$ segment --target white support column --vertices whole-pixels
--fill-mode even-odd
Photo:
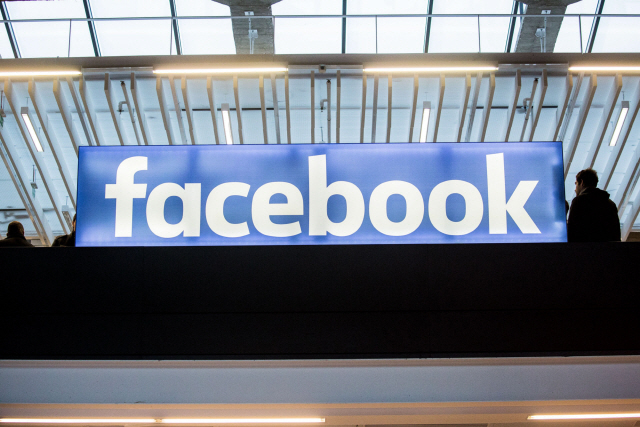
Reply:
[[[633,152],[633,156],[626,171],[625,170],[623,181],[618,188],[612,198],[618,207],[619,216],[621,216],[626,208],[636,183],[637,178],[640,171],[640,145],[637,145]]]
[[[489,89],[484,103],[483,116],[483,125],[480,140],[480,142],[484,142],[488,126],[489,118],[490,116],[495,89],[495,73],[491,72],[489,78]]]
[[[80,77],[79,82],[79,87],[78,87],[82,101],[87,117],[93,136],[95,142],[97,146],[101,145],[100,139],[98,135],[99,131],[96,127],[96,125],[92,117],[90,105],[90,101],[88,98],[86,87],[86,81],[84,77]]]
[[[476,78],[473,98],[471,104],[471,110],[469,116],[469,122],[467,127],[467,131],[466,135],[465,142],[469,142],[470,140],[477,108],[477,104],[481,85],[483,76],[483,72],[478,72]]]
[[[326,82],[327,98],[327,143],[331,143],[332,139],[331,128],[331,112],[332,114],[331,107],[331,80],[329,79],[328,78]]]
[[[56,138],[55,133],[49,131],[47,127],[48,121],[43,119],[39,105],[35,82],[32,78],[28,84],[28,93],[35,112],[50,150],[57,165],[66,190],[67,195],[74,209],[76,209],[76,185],[75,180],[69,171],[68,166],[63,156]]]
[[[458,134],[456,142],[461,142],[462,134],[465,122],[466,115],[469,103],[471,88],[472,84],[471,83],[471,76],[468,72],[465,77],[465,87],[460,115]]]
[[[537,126],[541,113],[545,98],[548,87],[547,69],[543,69],[541,78],[539,86],[540,87],[536,95],[536,100],[534,103],[535,112],[533,112],[533,118],[530,132],[528,140],[531,142],[533,140]]]
[[[112,119],[120,144],[124,146],[124,141],[122,136],[120,122],[120,116],[116,114],[116,110],[114,106],[113,94],[112,89],[109,73],[105,73],[104,86],[104,91],[106,99],[108,104]]]
[[[181,144],[185,145],[188,144],[182,116],[182,110],[180,105],[176,88],[175,83],[175,79],[173,75],[169,75],[169,83],[171,90],[172,97],[174,108],[180,132],[181,140]]]
[[[186,112],[189,129],[189,133],[192,145],[196,145],[197,143],[194,130],[192,112],[189,101],[188,88],[188,82],[186,76],[182,76],[181,81],[181,89],[185,106],[185,110]]]
[[[208,98],[212,120],[213,130],[214,135],[216,144],[219,145],[219,140],[217,120],[217,109],[214,96],[213,81],[211,76],[208,76],[206,86],[207,84],[207,90]]]
[[[69,230],[67,224],[63,217],[61,208],[62,204],[59,200],[44,160],[43,155],[35,150],[33,142],[28,134],[24,121],[19,111],[21,106],[19,102],[18,98],[13,89],[12,83],[8,78],[4,84],[4,90],[5,96],[22,135],[22,139],[28,149],[31,158],[41,178],[47,194],[64,232],[68,234]],[[13,159],[17,159],[12,147],[7,143],[7,151]],[[42,222],[47,221],[43,216]],[[29,175],[21,173],[23,177]]]
[[[278,95],[277,92],[277,83],[276,76],[273,72],[270,77],[271,78],[272,98],[273,104],[274,118],[276,137],[276,143],[281,145],[280,124]]]
[[[157,77],[156,82],[156,90],[158,98],[161,114],[163,122],[167,136],[168,144],[173,146],[174,142],[172,134],[173,134],[170,124],[168,120],[168,115],[166,109],[166,103],[164,91],[164,86],[161,77]]]
[[[367,74],[363,72],[362,95],[361,115],[360,130],[360,143],[364,143],[364,131],[365,123],[366,103],[367,81]]]
[[[562,127],[563,123],[571,97],[573,86],[573,75],[568,72],[564,88],[564,92],[561,98],[562,102],[559,109],[556,112],[556,126],[552,141],[557,141],[560,132]]]
[[[565,157],[564,177],[566,181],[575,153],[578,144],[584,127],[597,86],[597,76],[593,73],[590,79],[589,86],[583,100],[580,110],[581,110],[580,115],[572,136],[570,145],[568,149],[568,156]]]
[[[66,80],[68,84],[69,90],[82,126],[85,137],[88,145],[96,145],[92,139],[85,119],[84,112],[81,105],[78,94],[77,94],[75,85],[72,77],[67,77]]]
[[[315,142],[315,72],[311,70],[310,77],[310,94],[311,102],[310,106],[311,118],[311,143],[314,144]]]
[[[146,127],[147,127],[145,114],[144,113],[144,106],[141,100],[138,95],[138,85],[135,73],[131,72],[130,87],[134,106],[138,119],[138,123],[143,139],[144,145],[149,145],[149,139],[151,139],[147,137]]]
[[[440,78],[439,85],[438,90],[439,88],[438,103],[436,113],[435,125],[434,129],[433,140],[434,143],[437,142],[437,138],[438,134],[442,108],[444,99],[445,89],[445,75],[441,73]]]
[[[336,90],[336,143],[340,143],[340,127],[341,91],[341,71],[337,69],[336,76],[336,85],[337,83]]]
[[[633,112],[630,116],[629,114],[618,139],[619,142],[613,148],[606,166],[600,177],[600,181],[604,183],[603,189],[608,189],[613,174],[618,164],[619,160],[630,134],[639,111],[640,111],[640,86],[639,84],[632,100],[632,106]]]
[[[522,85],[521,80],[521,72],[518,68],[515,75],[512,96],[513,96],[512,101],[509,105],[508,109],[507,118],[507,122],[503,140],[508,143],[512,127],[515,114],[517,110],[517,106]]]
[[[134,113],[134,107],[132,104],[126,85],[125,81],[121,81],[120,84],[122,92],[124,96],[127,107],[128,113],[134,132],[136,140],[137,145],[142,145],[141,142],[140,137],[136,123]]]
[[[374,76],[373,99],[372,102],[372,132],[371,143],[375,143],[376,137],[377,120],[378,100],[379,78],[379,74],[375,73]]]
[[[630,210],[629,214],[626,219],[621,226],[621,240],[626,241],[632,229],[633,225],[636,221],[640,212],[640,200],[636,200],[635,203],[628,205],[630,206]],[[637,184],[637,176],[634,188]]]
[[[392,95],[393,81],[391,72],[388,76],[388,95],[387,118],[387,124],[386,143],[390,143],[390,138],[392,122]]]
[[[519,141],[522,142],[524,138],[529,122],[531,114],[533,101],[535,97],[537,89],[538,84],[538,80],[537,78],[533,80],[532,91],[530,97],[525,99],[525,103],[525,107],[526,111],[524,120]],[[526,99],[528,99],[528,102],[526,102]]]
[[[259,76],[259,92],[260,98],[261,112],[263,132],[263,143],[268,145],[268,134],[266,114],[266,103],[265,98],[264,81],[264,77],[261,73]]]
[[[290,106],[289,83],[289,77],[288,72],[286,72],[284,77],[285,81],[285,98],[286,118],[287,140],[287,144],[291,144],[291,131],[290,110]]]
[[[242,144],[244,143],[243,137],[242,124],[242,110],[239,97],[239,93],[238,78],[236,74],[233,78],[233,83],[235,103],[238,125],[239,143]]]
[[[59,78],[55,78],[53,81],[53,93],[57,103],[61,115],[66,128],[73,147],[77,157],[78,153],[79,141],[77,140],[74,132],[72,119],[71,114],[68,107],[68,104],[62,90]]]
[[[409,128],[408,143],[414,142],[412,140],[413,136],[413,132],[415,124],[416,109],[417,101],[419,86],[419,78],[417,74],[414,74],[413,91],[413,95],[411,109],[411,115]]]
[[[20,163],[16,161],[16,156],[13,145],[5,140],[4,129],[0,127],[0,154],[22,202],[35,228],[42,245],[50,246],[54,239],[50,225],[44,214],[44,212],[36,198],[32,196],[25,184],[29,180],[24,178],[28,176]]]
[[[615,78],[615,84],[607,98],[597,131],[593,134],[599,139],[593,141],[590,149],[585,160],[585,166],[593,168],[603,143],[611,118],[616,107],[617,101],[622,88],[622,76],[618,73]]]

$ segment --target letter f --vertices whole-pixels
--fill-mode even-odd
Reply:
[[[115,224],[115,237],[132,237],[132,231],[133,198],[146,198],[146,192],[147,184],[134,184],[134,177],[135,173],[141,170],[147,170],[147,157],[138,156],[128,158],[121,162],[117,170],[115,184],[106,184],[105,195],[105,199],[116,199]]]

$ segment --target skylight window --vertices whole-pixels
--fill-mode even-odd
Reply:
[[[236,52],[231,19],[182,19],[178,20],[182,53],[187,55],[198,54],[235,54]],[[177,16],[230,17],[230,7],[210,0],[176,0]]]
[[[636,52],[640,51],[640,28],[637,17],[604,17],[600,18],[596,37],[592,52]],[[604,3],[603,14],[640,14],[640,3],[636,0],[617,0]]]
[[[579,25],[578,17],[564,17],[559,32],[553,52],[580,52],[580,26],[582,27],[582,45],[585,52],[594,17],[581,17],[582,21]],[[594,14],[596,11],[598,0],[583,0],[567,6],[566,14]]]

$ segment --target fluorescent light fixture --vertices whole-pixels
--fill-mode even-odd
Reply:
[[[629,101],[622,101],[621,108],[617,122],[609,146],[615,146],[619,137],[623,125],[629,109]]]
[[[271,68],[217,68],[209,69],[203,68],[197,69],[154,69],[152,73],[159,74],[226,74],[249,73],[268,73],[285,72],[289,69],[285,67],[273,67]]]
[[[630,418],[640,418],[640,413],[610,413],[606,414],[605,413],[601,414],[569,414],[547,415],[532,415],[527,418],[529,420],[563,420],[586,419],[607,419]]]
[[[140,423],[147,424],[156,422],[156,420],[151,418],[147,419],[116,419],[114,418],[94,419],[56,418],[1,418],[0,423],[18,423],[41,424],[123,424]]]
[[[221,110],[225,137],[227,145],[233,145],[233,138],[230,120],[230,111],[228,102],[221,105]]]
[[[485,66],[481,67],[409,67],[387,68],[365,68],[363,71],[367,73],[418,73],[441,72],[463,72],[486,71],[494,71],[498,70],[498,67],[492,66]]]
[[[571,66],[568,71],[598,71],[613,72],[622,71],[620,72],[627,71],[640,71],[640,67],[636,66]]]
[[[34,144],[37,151],[42,152],[44,151],[40,141],[36,133],[30,118],[29,113],[28,107],[21,107],[21,115],[26,126],[29,134]]]
[[[26,77],[49,76],[66,76],[81,75],[82,73],[81,71],[69,70],[60,70],[56,71],[0,71],[0,77]]]
[[[270,424],[293,423],[297,424],[314,423],[325,423],[325,418],[266,418],[262,419],[258,418],[253,418],[237,419],[233,418],[229,419],[215,418],[206,418],[204,419],[162,419],[161,423],[178,424],[252,424],[256,423],[263,424]]]
[[[431,105],[430,101],[424,101],[423,106],[422,122],[420,131],[420,135],[419,142],[423,143],[427,141],[427,137]]]

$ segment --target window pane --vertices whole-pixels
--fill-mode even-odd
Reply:
[[[347,22],[347,53],[419,53],[424,52],[424,41],[426,25],[426,18],[388,18],[379,17],[376,22],[376,18],[349,18]],[[428,0],[349,0],[347,4],[349,15],[370,14],[428,14]]]
[[[178,20],[180,35],[182,54],[235,54],[236,52],[231,19],[207,19],[189,20]],[[177,16],[230,16],[230,7],[210,0],[176,0]]]
[[[6,30],[6,26],[3,24],[0,28],[0,58],[14,58],[13,50],[12,50],[9,38]]]
[[[175,43],[173,39],[170,19],[158,20],[96,21],[95,25],[102,55],[106,56],[137,55],[168,55],[176,52]],[[159,1],[153,1],[153,7],[149,7],[149,0],[91,0],[93,16],[97,18],[130,17],[171,17],[169,2]]]
[[[69,37],[70,22],[38,22],[14,23],[13,28],[22,58],[35,57],[58,57],[77,56],[94,56],[94,52],[87,23],[82,21],[73,22],[71,26],[71,41]],[[86,18],[82,2],[61,1],[49,2],[36,2],[18,1],[20,2],[5,2],[11,19],[76,18]]]
[[[640,26],[637,25],[638,18],[633,17],[625,18],[601,18],[592,52],[640,52]],[[640,3],[636,0],[618,0],[605,3],[603,10],[603,14],[640,14]]]
[[[342,53],[342,20],[330,18],[282,18],[276,20],[274,29],[275,47],[275,53],[280,54],[307,53]],[[273,15],[342,15],[342,0],[283,0],[271,6]]]
[[[580,52],[580,25],[577,17],[564,17],[554,48],[554,52]],[[579,14],[584,13],[593,15],[596,11],[598,0],[583,0],[576,3],[572,4],[567,7],[566,14]],[[586,46],[594,17],[583,17],[581,22],[582,32],[582,42],[583,48]]]
[[[510,19],[506,18],[481,18],[480,23],[480,46],[479,48],[478,33],[478,18],[456,18],[444,17],[432,19],[429,41],[428,52],[479,52],[504,52],[507,39]],[[511,14],[513,5],[513,0],[476,0],[456,1],[434,0],[433,14]]]

